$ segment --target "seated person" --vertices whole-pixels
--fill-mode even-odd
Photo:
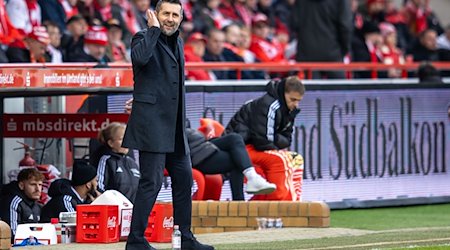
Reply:
[[[297,76],[291,76],[280,80],[273,80],[268,83],[266,87],[267,93],[261,97],[245,104],[240,108],[232,118],[226,128],[226,134],[234,132],[240,134],[247,145],[247,149],[253,164],[260,167],[263,171],[265,176],[268,181],[277,185],[277,189],[273,193],[257,197],[257,199],[270,200],[289,200],[296,201],[300,199],[301,185],[301,178],[303,170],[303,160],[299,154],[290,152],[285,149],[291,145],[293,128],[295,117],[300,111],[297,107],[304,95],[305,89],[303,84]]]
[[[62,212],[76,212],[75,207],[79,204],[90,204],[99,193],[97,190],[97,175],[95,167],[82,160],[74,161],[73,167],[72,180],[64,179],[59,179],[53,182],[50,186],[48,193],[51,199],[42,209],[40,222],[50,222],[52,218],[59,218],[59,214]]]
[[[18,224],[31,223],[35,223],[40,220],[41,208],[40,204],[38,202],[41,195],[44,175],[34,168],[25,168],[19,172],[17,181],[13,181],[2,188],[0,210],[0,218],[7,223],[11,228],[13,240]]]
[[[10,63],[42,63],[46,62],[45,54],[46,56],[47,47],[50,42],[49,35],[45,27],[41,26],[33,27],[32,32],[27,35],[20,43],[14,44],[8,47],[6,54]]]
[[[137,191],[140,175],[139,168],[134,159],[127,155],[129,150],[130,149],[121,147],[122,141],[125,131],[126,125],[122,123],[113,122],[99,132],[98,139],[107,149],[107,151],[103,153],[98,164],[97,172],[98,180],[98,187],[101,192],[112,189],[120,192],[132,202],[133,202]]]
[[[190,151],[191,160],[193,167],[205,174],[220,174],[231,173],[231,177],[230,181],[232,192],[232,196],[233,200],[244,200],[243,187],[244,176],[248,179],[246,190],[247,193],[256,194],[267,194],[272,192],[276,189],[276,185],[268,182],[257,173],[252,165],[248,155],[245,149],[245,145],[241,137],[237,134],[232,133],[221,137],[213,138],[209,140],[199,131],[191,128],[188,121],[186,132]],[[127,101],[125,108],[128,113],[131,112],[132,99]]]
[[[240,135],[233,133],[227,134],[220,137],[206,139],[202,133],[189,127],[186,129],[188,142],[190,150],[191,159],[193,168],[199,170],[204,174],[223,174],[230,173],[230,182],[233,200],[244,200],[243,187],[244,175],[247,179],[246,192],[252,194],[267,194],[272,192],[276,189],[276,185],[268,182],[255,171],[245,147],[244,141]]]

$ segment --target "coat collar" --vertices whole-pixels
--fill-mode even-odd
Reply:
[[[162,32],[158,40],[158,42],[162,45],[163,49],[167,52],[172,59],[173,60],[178,63],[178,61],[169,46],[167,39],[170,37],[165,36]],[[176,39],[177,45],[177,49],[180,56],[180,61],[182,62],[184,58],[184,56],[182,52],[183,46],[178,38],[180,33],[181,32],[177,31],[169,38],[173,38]]]

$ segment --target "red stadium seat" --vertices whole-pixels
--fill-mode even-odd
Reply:
[[[197,185],[197,191],[193,194],[192,199],[195,200],[220,200],[223,182],[222,177],[220,174],[205,175],[198,170],[193,168],[192,171],[193,179]],[[168,176],[168,173],[166,169],[164,169],[164,176]]]

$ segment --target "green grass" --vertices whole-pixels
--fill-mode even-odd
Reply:
[[[384,230],[406,228],[435,227],[450,226],[450,204],[441,204],[439,205],[426,205],[420,206],[400,207],[386,208],[364,209],[331,210],[331,227],[376,230]]]
[[[389,248],[398,247],[427,246],[432,245],[436,248],[421,248],[424,249],[449,249],[450,246],[434,246],[439,244],[443,245],[450,242],[450,228],[444,229],[427,229],[415,231],[403,231],[376,233],[365,235],[349,237],[339,237],[315,239],[301,240],[283,241],[246,244],[224,244],[215,246],[217,250],[233,249],[246,250],[266,250],[299,249],[326,248],[331,246],[337,249],[376,249]]]

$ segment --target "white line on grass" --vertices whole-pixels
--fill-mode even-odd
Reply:
[[[316,248],[312,248],[311,250],[333,249],[344,249],[360,247],[382,246],[384,245],[403,244],[407,244],[422,243],[431,242],[435,243],[445,241],[450,241],[450,238],[436,238],[438,239],[433,239],[415,240],[401,241],[383,242],[369,243],[361,244],[349,245],[339,246],[335,246]]]

